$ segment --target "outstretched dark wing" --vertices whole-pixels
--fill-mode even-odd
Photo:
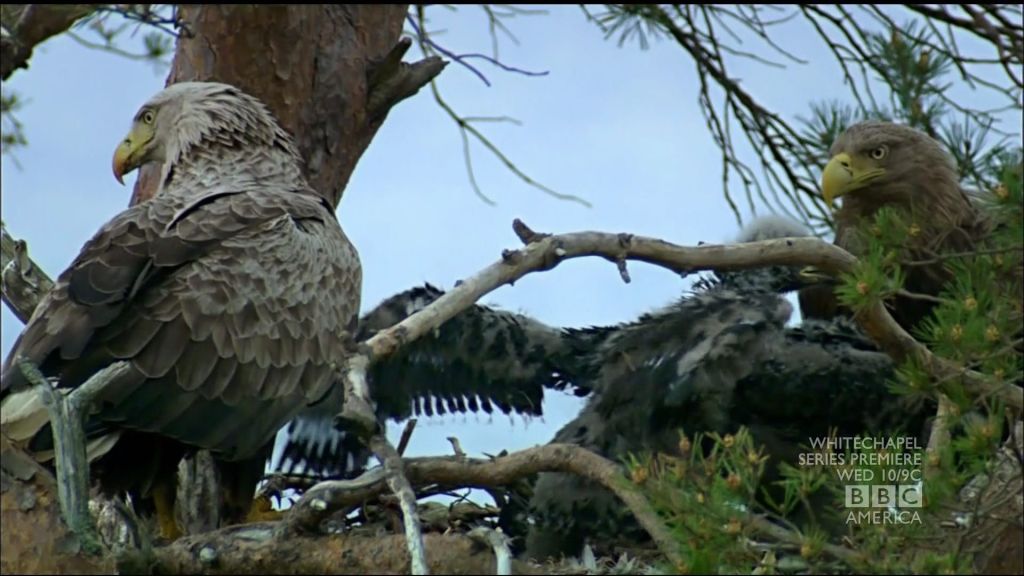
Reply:
[[[375,399],[382,416],[397,420],[417,415],[475,412],[495,412],[540,415],[544,388],[558,385],[558,360],[562,355],[562,337],[560,331],[520,314],[474,305],[459,314],[428,335],[417,340],[371,368]],[[361,319],[359,333],[361,339],[368,338],[378,331],[390,327],[440,297],[443,292],[427,284],[391,297]]]
[[[568,385],[565,366],[566,350],[562,332],[523,315],[475,305],[462,312],[432,332],[403,347],[393,355],[373,365],[369,372],[371,390],[379,418],[398,421],[417,415],[499,411],[529,415],[541,415],[544,387],[560,388]],[[337,394],[302,413],[287,426],[283,449],[271,467],[286,473],[299,471],[333,477],[350,475],[361,471],[370,455],[361,444],[343,425],[335,425],[334,418],[341,410],[342,396]],[[405,291],[389,298],[361,318],[358,339],[364,340],[427,306],[443,294],[440,289],[427,285]]]

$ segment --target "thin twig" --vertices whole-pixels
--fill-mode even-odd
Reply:
[[[465,458],[466,456],[465,452],[461,449],[461,444],[458,438],[454,436],[450,436],[446,438],[451,445],[454,453],[456,457],[461,458]]]
[[[403,430],[397,449],[397,451],[400,456],[404,455],[406,449],[411,438],[413,432],[417,423],[417,418],[411,418],[406,424]]]
[[[463,154],[469,180],[475,195],[489,205],[496,205],[494,201],[484,194],[476,180],[471,156],[470,135],[484,146],[515,175],[526,184],[558,199],[575,202],[587,207],[592,207],[589,202],[577,196],[558,192],[534,180],[521,169],[488,138],[472,124],[477,118],[460,116],[444,99],[435,81],[431,81],[431,91],[436,103],[456,124],[459,129],[463,147]],[[417,33],[417,40],[420,48],[424,55],[434,55],[440,47],[431,40],[425,26],[425,12],[423,6],[417,6],[415,20],[411,15],[407,18]],[[464,62],[460,62],[487,82],[485,77],[477,70]],[[454,58],[454,54],[444,52]]]

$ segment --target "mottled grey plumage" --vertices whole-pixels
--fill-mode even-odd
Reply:
[[[756,442],[765,444],[774,461],[793,461],[797,450],[813,436],[826,436],[831,425],[843,432],[882,429],[902,422],[906,415],[893,406],[885,381],[892,373],[891,361],[848,325],[821,324],[785,329],[792,308],[781,294],[799,287],[798,269],[776,267],[718,274],[715,280],[700,283],[699,292],[662,310],[615,329],[599,329],[599,342],[590,341],[585,385],[596,390],[579,416],[557,432],[554,441],[581,445],[617,462],[630,454],[657,452],[678,454],[680,428],[690,434],[707,431],[732,432],[742,425],[750,428]],[[578,554],[587,541],[604,551],[609,542],[641,542],[647,537],[616,497],[597,485],[572,474],[540,473],[529,506],[533,522],[527,527],[526,552],[533,559]],[[808,234],[804,229],[773,218],[754,222],[740,237],[739,242]],[[506,516],[514,531],[516,520]]]
[[[94,436],[106,431],[123,437],[98,464],[102,486],[140,490],[174,467],[185,448],[208,448],[221,463],[245,461],[250,468],[261,463],[277,430],[303,408],[324,398],[333,384],[335,364],[341,362],[356,322],[361,284],[359,257],[337,222],[331,207],[307,185],[293,141],[258,100],[229,85],[210,83],[180,83],[161,91],[140,109],[132,132],[115,157],[115,174],[146,161],[163,162],[157,195],[118,214],[94,235],[37,308],[5,363],[2,386],[6,413],[15,411],[8,405],[24,399],[24,381],[13,360],[24,355],[64,387],[74,388],[111,362],[125,360],[131,364],[134,377],[104,391],[89,427]],[[37,431],[18,430],[22,440],[29,440]],[[5,434],[17,424],[4,422]]]
[[[465,310],[433,331],[402,347],[394,354],[372,365],[368,374],[378,419],[400,421],[415,415],[502,411],[534,416],[542,414],[543,388],[561,388],[569,384],[557,368],[565,365],[566,348],[561,331],[519,314],[476,305]],[[335,423],[334,418],[342,409],[342,390],[339,386],[327,400],[305,411],[288,425],[282,452],[275,456],[272,468],[285,473],[300,472],[329,477],[354,476],[364,469],[370,454],[344,423]],[[405,291],[389,298],[362,317],[359,324],[358,340],[365,340],[427,306],[443,294],[440,289],[427,285]]]
[[[802,327],[784,328],[793,309],[781,294],[800,287],[805,280],[794,267],[773,267],[718,274],[698,284],[697,291],[662,310],[620,326],[556,330],[522,316],[475,306],[404,350],[405,356],[389,359],[372,374],[381,417],[405,418],[420,404],[417,398],[436,395],[446,374],[464,394],[482,397],[500,390],[537,390],[570,385],[591,397],[581,414],[557,433],[554,441],[578,444],[617,461],[630,453],[657,451],[672,453],[678,449],[678,430],[728,432],[747,425],[776,461],[793,459],[796,450],[812,436],[824,436],[831,425],[843,432],[885,429],[921,414],[904,412],[887,390],[886,381],[892,374],[892,362],[845,321],[806,323]],[[528,508],[534,524],[528,526],[514,504],[503,510],[502,524],[513,536],[526,536],[527,554],[536,557],[578,553],[587,539],[599,546],[614,541],[639,542],[646,537],[613,494],[572,474],[539,474]],[[310,425],[308,415],[302,415],[290,442],[294,462],[308,461],[312,470],[329,471],[340,462],[351,462],[343,428]],[[434,300],[441,292],[428,288],[399,293],[363,318],[361,338],[391,325]],[[785,219],[766,217],[747,229],[737,241],[808,235],[805,229]],[[340,446],[322,453],[333,455],[325,462],[316,462],[320,446]],[[334,404],[321,412],[321,422],[330,422],[337,410]],[[318,431],[306,442],[298,432],[299,426]],[[509,375],[515,376],[509,384],[495,385]],[[396,402],[401,408],[380,406]]]

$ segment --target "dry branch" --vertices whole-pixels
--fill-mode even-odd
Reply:
[[[27,4],[5,6],[5,11],[10,10],[10,20],[2,22],[3,33],[0,37],[0,78],[6,81],[17,68],[28,68],[28,62],[36,45],[51,37],[66,31],[79,19],[95,11],[98,7],[94,5],[71,4],[64,5]]]
[[[404,468],[402,459],[395,448],[389,443],[382,432],[371,438],[369,446],[382,462],[386,473],[386,481],[389,488],[398,498],[403,520],[405,538],[411,561],[411,574],[429,574],[416,504],[416,495],[404,473]]]
[[[0,261],[0,270],[2,270],[2,299],[23,324],[28,322],[40,299],[54,286],[52,280],[29,257],[26,243],[22,240],[15,240],[8,234],[4,223],[0,220],[0,253],[3,257]]]
[[[388,329],[380,332],[365,343],[371,351],[373,360],[384,356],[435,328],[498,287],[509,284],[530,273],[553,268],[567,259],[589,256],[600,256],[614,263],[624,260],[636,260],[653,264],[684,274],[707,270],[735,270],[776,265],[799,266],[811,265],[833,275],[853,272],[859,260],[845,250],[816,238],[786,238],[741,244],[683,247],[658,239],[632,235],[595,232],[581,232],[555,235],[537,234],[517,220],[514,227],[526,245],[518,250],[505,251],[501,259],[464,281],[426,308]],[[1024,408],[1024,390],[1012,384],[996,382],[980,373],[966,369],[935,355],[898,325],[880,301],[857,315],[856,320],[868,336],[898,363],[914,357],[925,370],[941,381],[961,376],[971,394],[997,397],[1009,406],[1019,410]]]
[[[405,536],[410,558],[412,574],[429,574],[416,507],[416,496],[403,472],[402,457],[387,439],[384,427],[378,422],[371,406],[372,402],[366,378],[368,359],[364,353],[358,352],[349,358],[343,376],[345,392],[345,401],[340,417],[354,418],[359,422],[366,424],[372,432],[367,443],[369,447],[382,463],[386,481],[391,490],[398,498],[402,514]]]
[[[121,378],[130,376],[131,368],[126,362],[118,362],[97,373],[86,382],[66,395],[57,390],[30,361],[20,357],[18,362],[25,377],[42,397],[43,403],[47,408],[53,436],[58,495],[62,514],[68,526],[79,538],[84,549],[92,553],[100,552],[100,547],[89,509],[89,470],[84,427],[85,419],[97,394]]]
[[[508,575],[512,574],[512,558],[510,549],[508,545],[508,538],[503,534],[496,530],[484,527],[476,527],[468,533],[469,537],[482,543],[487,545],[493,549],[495,554],[497,567],[495,573],[500,576]]]

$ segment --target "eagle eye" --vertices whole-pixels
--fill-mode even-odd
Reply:
[[[870,156],[876,160],[880,160],[884,159],[887,155],[888,150],[886,146],[879,146],[870,151]]]
[[[155,113],[151,110],[147,110],[141,115],[141,119],[145,124],[150,125],[155,121]]]

